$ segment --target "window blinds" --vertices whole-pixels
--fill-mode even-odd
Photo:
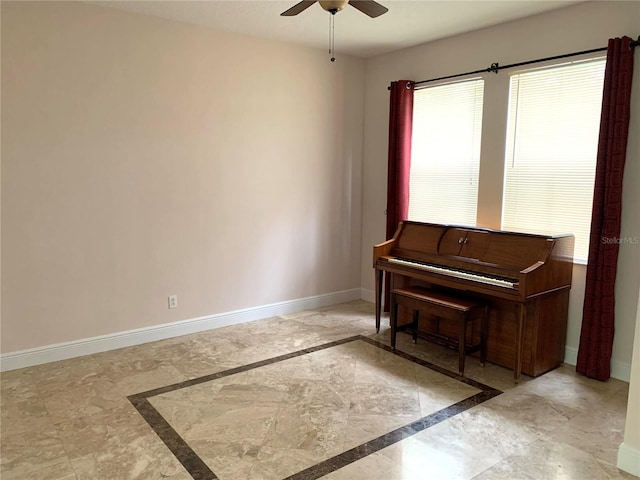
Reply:
[[[603,85],[605,60],[575,63],[532,71],[511,76],[505,160],[505,190],[504,195],[502,229],[535,233],[573,233],[576,239],[574,262],[585,263],[587,258]]]
[[[426,222],[475,225],[476,219],[484,81],[480,79],[420,89],[414,92],[414,102],[410,188],[409,219]]]

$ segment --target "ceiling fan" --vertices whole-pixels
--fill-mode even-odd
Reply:
[[[347,5],[351,5],[358,10],[372,18],[375,18],[387,12],[389,10],[382,5],[372,0],[337,0],[333,1],[329,0],[312,0],[308,1],[302,1],[282,13],[281,16],[295,16],[307,9],[315,3],[319,3],[322,8],[334,15],[339,11],[343,10]]]

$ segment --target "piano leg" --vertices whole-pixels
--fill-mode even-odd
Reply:
[[[383,279],[384,271],[377,269],[375,271],[375,304],[376,326],[376,333],[379,333],[380,329],[381,307],[381,302]]]
[[[524,320],[526,316],[526,304],[519,303],[517,306],[517,313],[516,315],[517,323],[515,331],[515,339],[514,378],[515,384],[519,382],[522,366],[522,348],[524,328]]]

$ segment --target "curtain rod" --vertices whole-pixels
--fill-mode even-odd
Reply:
[[[553,60],[571,57],[581,55],[599,52],[608,50],[607,47],[605,47],[577,52],[527,61],[501,66],[498,62],[494,63],[488,68],[452,75],[440,77],[414,82],[413,83],[414,86],[427,83],[454,78],[482,73],[492,72],[497,74],[499,70],[532,64]],[[630,49],[640,45],[640,35],[637,40],[630,42]],[[388,90],[392,89],[389,85]]]

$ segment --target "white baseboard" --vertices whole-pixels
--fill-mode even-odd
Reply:
[[[640,450],[632,447],[624,443],[622,443],[619,448],[618,454],[617,465],[618,468],[638,477],[640,477]]]
[[[0,371],[7,371],[111,350],[179,336],[280,315],[302,311],[360,299],[362,295],[361,289],[358,288],[293,300],[190,319],[156,326],[148,327],[34,348],[0,355]]]
[[[613,360],[611,362],[611,377],[628,382],[630,382],[631,374],[631,366],[632,365],[617,361]],[[577,348],[565,346],[565,352],[564,363],[575,366],[577,363],[577,356],[578,352]]]
[[[365,288],[361,289],[361,299],[367,301],[371,303],[375,303],[375,292],[374,290],[364,289]]]

